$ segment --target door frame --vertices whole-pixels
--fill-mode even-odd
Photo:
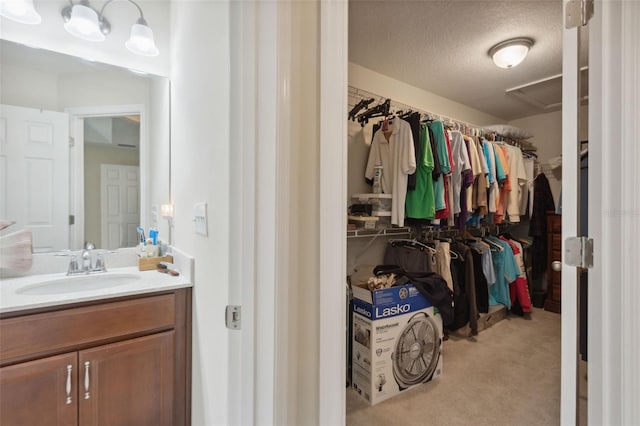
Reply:
[[[94,117],[113,117],[131,115],[140,115],[140,135],[139,156],[141,160],[139,164],[140,168],[140,225],[146,229],[147,221],[149,194],[141,189],[147,187],[150,167],[147,161],[142,162],[143,158],[149,159],[148,132],[148,123],[145,104],[125,104],[123,105],[112,105],[65,108],[65,112],[69,115],[69,128],[70,146],[70,173],[69,177],[70,185],[69,214],[75,216],[74,225],[69,225],[69,242],[71,250],[84,248],[84,119]]]
[[[579,113],[581,93],[580,76],[580,33],[589,29],[580,27],[568,29],[563,26],[562,35],[562,159],[562,225],[562,267],[561,274],[562,286],[561,303],[562,307],[561,322],[561,390],[560,394],[561,412],[561,424],[565,425],[576,424],[578,408],[578,331],[578,267],[567,265],[565,257],[565,245],[567,238],[579,236],[580,179],[579,172],[580,157],[579,128],[580,117]],[[568,2],[563,0],[563,16],[565,16]]]
[[[589,130],[592,153],[589,168],[590,191],[589,204],[589,231],[595,241],[596,264],[590,273],[589,299],[602,301],[600,307],[589,310],[589,420],[595,424],[621,424],[619,420],[640,418],[638,381],[640,366],[632,361],[640,345],[640,338],[633,334],[635,312],[632,305],[640,296],[631,285],[634,265],[620,265],[624,257],[623,248],[632,243],[633,233],[611,232],[611,215],[616,213],[633,227],[633,209],[639,194],[622,194],[617,183],[622,177],[640,187],[638,167],[622,168],[613,163],[638,149],[632,144],[612,135],[629,136],[640,132],[635,121],[640,107],[630,99],[631,94],[640,99],[639,84],[635,76],[640,75],[638,56],[638,43],[620,43],[623,34],[636,35],[638,30],[632,21],[639,2],[619,2],[596,0],[596,17],[591,21],[590,60],[590,91]],[[348,39],[346,0],[337,1],[319,0],[321,32],[320,106],[323,129],[320,151],[322,188],[319,202],[324,206],[333,206],[346,187],[346,175],[339,176],[346,169],[346,138],[344,109],[336,104],[346,97],[348,58],[346,54]],[[344,217],[338,217],[332,207],[330,215],[322,218],[320,256],[323,271],[336,270],[335,284],[320,286],[319,360],[320,364],[319,424],[345,424],[344,351],[335,351],[336,336],[345,336],[344,309],[346,298],[343,283],[343,260],[337,259],[336,248],[344,244]],[[255,408],[265,396],[273,410],[289,403],[288,380],[273,360],[287,359],[286,321],[295,320],[295,312],[279,315],[271,308],[262,310],[253,305],[251,312],[256,334],[256,351],[263,344],[267,356],[256,356],[254,378],[264,380],[257,388],[281,391],[271,397],[256,391]],[[266,53],[284,53],[269,64],[288,68],[291,49],[290,41],[269,35],[278,33],[291,23],[263,18],[274,11],[256,10],[258,44],[271,47]],[[284,126],[290,118],[282,99],[275,97],[269,102],[256,106],[256,115],[270,117],[277,110],[276,122]],[[291,285],[284,277],[277,290],[274,281],[278,275],[274,267],[265,269],[271,271],[270,286],[262,291],[272,294],[268,301]],[[263,198],[251,200],[257,211],[277,213],[276,200]],[[255,420],[271,423],[277,416],[263,406],[264,412],[256,407]],[[258,179],[265,167],[273,173],[278,160],[270,157],[269,164],[253,164]],[[622,290],[639,297],[621,300],[620,287],[606,285],[619,276]],[[286,191],[284,181],[269,182],[270,194]],[[273,252],[266,254],[256,250],[256,263],[274,261]],[[265,327],[271,345],[259,340],[258,327]],[[567,410],[574,412],[576,408],[563,401],[561,408],[563,419]],[[621,91],[621,74],[626,88],[636,89],[629,95]],[[595,145],[606,144],[616,149],[608,153]],[[271,84],[278,84],[281,70],[276,69]],[[255,301],[260,293],[254,283],[252,295]],[[279,147],[278,140],[270,139],[272,148]],[[628,60],[622,61],[620,50],[629,55]],[[278,134],[269,126],[270,138]],[[611,201],[612,205],[603,207],[603,201]],[[329,160],[339,162],[328,168]],[[576,343],[572,341],[569,345],[574,352]],[[283,240],[276,234],[276,241]]]
[[[319,358],[319,425],[341,425],[345,423],[346,411],[346,355],[347,351],[346,336],[346,305],[347,301],[345,276],[346,266],[346,239],[345,216],[347,209],[347,181],[348,153],[347,135],[348,71],[348,1],[320,1],[320,120],[322,124],[320,138],[320,239],[320,267],[325,285],[320,286],[320,326],[319,347],[321,352]]]
[[[595,309],[589,309],[589,352],[592,362],[589,363],[589,419],[603,419],[593,424],[621,424],[608,419],[616,419],[616,409],[622,402],[615,398],[623,395],[615,394],[605,397],[602,389],[595,393],[595,388],[601,383],[609,383],[613,387],[619,388],[623,375],[606,374],[607,370],[618,368],[614,357],[619,347],[618,342],[612,341],[619,333],[613,328],[620,325],[615,321],[602,321],[596,325],[592,316]],[[344,323],[340,324],[336,321],[320,321],[321,372],[320,413],[340,413],[343,418],[332,417],[332,424],[340,425],[345,423],[344,408],[345,386],[337,374],[327,374],[329,368],[339,368],[344,359],[344,353],[335,350],[335,345],[325,345],[327,338],[344,335]],[[335,128],[341,130],[346,117],[341,108],[335,108],[336,96],[332,89],[338,90],[347,87],[348,75],[344,75],[343,79],[333,79],[332,69],[341,69],[347,65],[348,59],[339,54],[326,57],[322,55],[321,81],[328,83],[321,90],[321,110],[327,114],[322,117],[323,127],[329,127],[326,121],[331,120]],[[339,24],[347,20],[348,10],[334,7],[331,13],[321,13],[321,28],[332,27],[332,33],[321,32],[321,44],[324,51],[342,52],[348,42],[348,27]],[[345,299],[341,284],[322,286],[320,290],[321,310],[321,320],[329,318],[333,315],[340,319],[339,309],[343,308]],[[613,301],[614,288],[599,284],[606,282],[610,271],[619,266],[614,262],[615,256],[599,257],[598,277],[590,278],[590,300],[594,301],[593,288],[598,286],[598,295]],[[335,169],[321,168],[321,181],[327,183],[327,190],[321,192],[321,203],[329,206],[344,189],[345,182],[334,179]],[[638,16],[630,14],[616,14],[610,13],[606,21],[592,20],[591,27],[601,26],[601,30],[606,34],[620,28],[625,15],[628,29],[633,29],[630,16]],[[594,139],[596,131],[591,126],[595,126],[594,115],[600,113],[607,117],[615,116],[616,109],[591,97],[590,102],[590,139]],[[600,173],[602,185],[607,189],[615,187],[620,170],[612,168],[600,170],[601,164],[590,164],[589,173]],[[608,86],[610,90],[618,85],[618,78],[607,78],[597,73],[591,73],[590,84]],[[327,224],[333,224],[333,234],[325,238],[344,238],[343,222],[335,218],[326,218]],[[638,111],[637,105],[635,110],[631,108],[617,117],[616,125],[622,120],[626,120],[626,125],[629,130],[635,121],[632,117],[637,117]],[[321,158],[331,158],[340,148],[335,144],[330,144],[323,138],[321,146]],[[590,213],[596,204],[601,211],[603,205],[597,204],[602,198],[603,191],[596,191],[590,187]],[[601,230],[606,226],[603,215],[590,215],[589,232],[596,226]],[[575,356],[576,340],[569,336],[563,336],[563,350],[570,347],[572,352],[569,356]],[[574,419],[576,406],[564,400],[561,406],[562,419],[566,418],[566,413],[571,412]],[[602,14],[603,9],[615,9],[616,5],[609,2],[597,0],[596,14]],[[631,393],[624,401],[624,405],[639,410],[634,404],[639,398],[631,399],[639,395]],[[321,256],[331,259],[330,250],[335,250],[335,246],[321,245]],[[615,40],[602,40],[602,51],[606,52],[615,45]],[[636,374],[629,377],[638,377],[638,365],[632,364],[630,355],[625,367],[635,369]],[[342,135],[336,134],[335,140],[346,146],[346,130]],[[639,70],[630,69],[625,75],[627,84]],[[562,370],[575,366],[575,360],[568,363],[563,355]],[[607,364],[598,363],[594,355],[596,347],[602,353],[602,361]],[[604,136],[610,131],[609,126],[604,125],[596,129]],[[627,176],[634,176],[638,180],[637,168],[624,171]],[[620,199],[619,203],[631,208],[633,200]],[[609,244],[613,245],[619,234],[609,235]],[[601,40],[590,40],[594,50]],[[625,380],[627,388],[631,388],[634,383],[630,380]],[[632,318],[633,311],[629,310],[624,313],[628,318]],[[611,58],[605,58],[597,66],[601,67]],[[630,42],[625,48],[630,51],[635,48]],[[607,340],[615,346],[605,348]],[[322,6],[328,9],[327,2],[321,2]],[[346,167],[346,155],[341,166]],[[636,354],[638,350],[625,352],[631,354]],[[598,86],[590,86],[590,94],[595,93],[591,89]],[[614,312],[614,303],[608,306]],[[604,332],[610,337],[602,339]],[[589,155],[590,160],[599,155]],[[332,267],[337,267],[341,263],[334,263]],[[636,348],[640,347],[636,336]],[[618,242],[618,252],[622,251]],[[627,66],[633,66],[629,60]],[[632,239],[628,233],[626,239]],[[627,333],[632,332],[627,326]],[[332,300],[331,304],[323,303]],[[637,59],[634,66],[638,67]],[[590,70],[595,66],[590,64]],[[593,182],[591,175],[589,181]],[[635,6],[625,5],[630,8]],[[637,381],[635,389],[637,393]]]
[[[636,162],[640,154],[636,142],[640,129],[637,118],[640,114],[640,79],[640,30],[636,24],[640,13],[640,2],[596,0],[594,16],[589,24],[589,151],[589,235],[594,241],[594,266],[589,271],[588,295],[590,304],[588,312],[588,420],[590,424],[636,424],[640,418],[640,366],[637,362],[637,355],[640,348],[636,302],[640,297],[640,292],[635,282],[636,266],[629,251],[635,247],[640,230],[638,207],[640,203],[640,171]]]

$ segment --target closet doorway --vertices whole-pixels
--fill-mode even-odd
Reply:
[[[537,174],[544,174],[548,179],[555,208],[560,202],[561,184],[577,187],[576,177],[566,177],[574,170],[566,165],[567,152],[571,147],[563,147],[563,138],[586,140],[587,119],[586,98],[576,108],[575,124],[563,123],[562,61],[563,31],[562,4],[555,2],[529,4],[518,2],[393,2],[349,1],[349,110],[365,97],[373,95],[373,107],[388,98],[395,104],[394,112],[411,107],[482,128],[491,124],[506,124],[529,131],[535,135],[529,138],[537,147]],[[372,191],[363,180],[363,157],[367,155],[372,135],[371,129],[358,129],[358,121],[350,120],[348,133],[349,157],[347,192],[349,205],[353,194]],[[488,54],[489,49],[500,41],[525,36],[534,40],[529,54],[520,66],[507,70],[496,68]],[[347,239],[347,274],[352,273],[356,265],[374,263],[383,257],[386,237],[378,237],[377,241],[362,239]],[[588,64],[585,60],[580,61],[576,52],[575,62],[581,68],[582,86],[577,86],[576,99],[586,96]],[[532,291],[537,284],[548,295],[548,284],[552,269],[548,264],[539,283],[529,283]],[[578,422],[586,424],[586,386],[578,391],[578,398],[585,396],[581,409],[576,415]],[[577,310],[563,310],[563,333],[570,329],[576,334],[575,320],[566,322],[564,316],[577,316]],[[518,233],[528,235],[529,219],[523,217],[522,223],[514,224]],[[576,202],[578,197],[564,191],[561,199],[564,207]],[[573,377],[573,384],[580,377],[586,378],[586,371],[579,370]],[[582,36],[581,52],[584,56],[587,49],[586,37]],[[496,16],[500,16],[500,25],[479,25],[484,22],[496,22]],[[576,405],[575,397],[563,402]],[[559,388],[560,376],[559,370],[555,386]],[[562,274],[564,281],[570,272],[565,270]],[[362,139],[365,144],[355,142],[356,137]],[[570,220],[569,226],[577,226],[576,222]],[[444,375],[448,371],[444,359]],[[482,344],[481,334],[476,345]]]

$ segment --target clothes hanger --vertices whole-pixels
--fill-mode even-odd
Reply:
[[[356,118],[362,127],[368,123],[369,119],[376,117],[385,117],[389,115],[391,104],[391,99],[386,99],[383,103],[379,104],[372,108],[358,115]]]
[[[426,249],[428,250],[433,254],[437,253],[435,249],[415,239],[392,239],[388,241],[393,245],[398,243],[405,244],[409,244],[415,248]]]
[[[356,115],[360,110],[368,108],[369,104],[373,102],[374,102],[374,98],[369,98],[371,99],[361,99],[359,103],[355,105],[349,113],[348,118],[352,120],[353,121],[355,121]]]

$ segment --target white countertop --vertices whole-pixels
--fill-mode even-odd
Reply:
[[[192,287],[194,263],[193,258],[174,248],[173,253],[175,266],[180,272],[180,276],[174,276],[154,270],[146,271],[139,271],[137,265],[137,256],[135,250],[125,249],[120,249],[109,259],[107,264],[108,272],[95,275],[97,280],[102,279],[97,275],[113,275],[132,274],[137,276],[129,282],[116,286],[54,294],[21,294],[19,290],[41,283],[69,278],[66,274],[67,258],[59,257],[50,254],[34,256],[34,265],[28,273],[21,276],[0,278],[0,314],[5,313],[105,299]],[[77,275],[70,278],[81,277],[88,277],[84,275]]]
[[[154,270],[148,271],[138,271],[137,267],[112,268],[107,274],[139,274],[141,279],[131,279],[132,283],[115,287],[59,294],[47,294],[43,295],[29,294],[21,294],[17,292],[21,288],[44,281],[68,278],[65,273],[26,276],[17,278],[3,279],[0,285],[0,313],[5,313],[37,308],[56,306],[89,301],[156,292],[188,287],[193,286],[187,277],[182,275],[174,276]]]

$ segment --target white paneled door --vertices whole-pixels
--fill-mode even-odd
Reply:
[[[69,142],[68,115],[64,113],[6,105],[0,105],[0,218],[17,222],[11,229],[27,228],[33,232],[33,252],[42,252],[69,248]]]
[[[137,245],[137,234],[136,230],[140,220],[140,190],[139,167],[113,164],[101,164],[101,248],[114,249],[121,247],[132,247]]]

